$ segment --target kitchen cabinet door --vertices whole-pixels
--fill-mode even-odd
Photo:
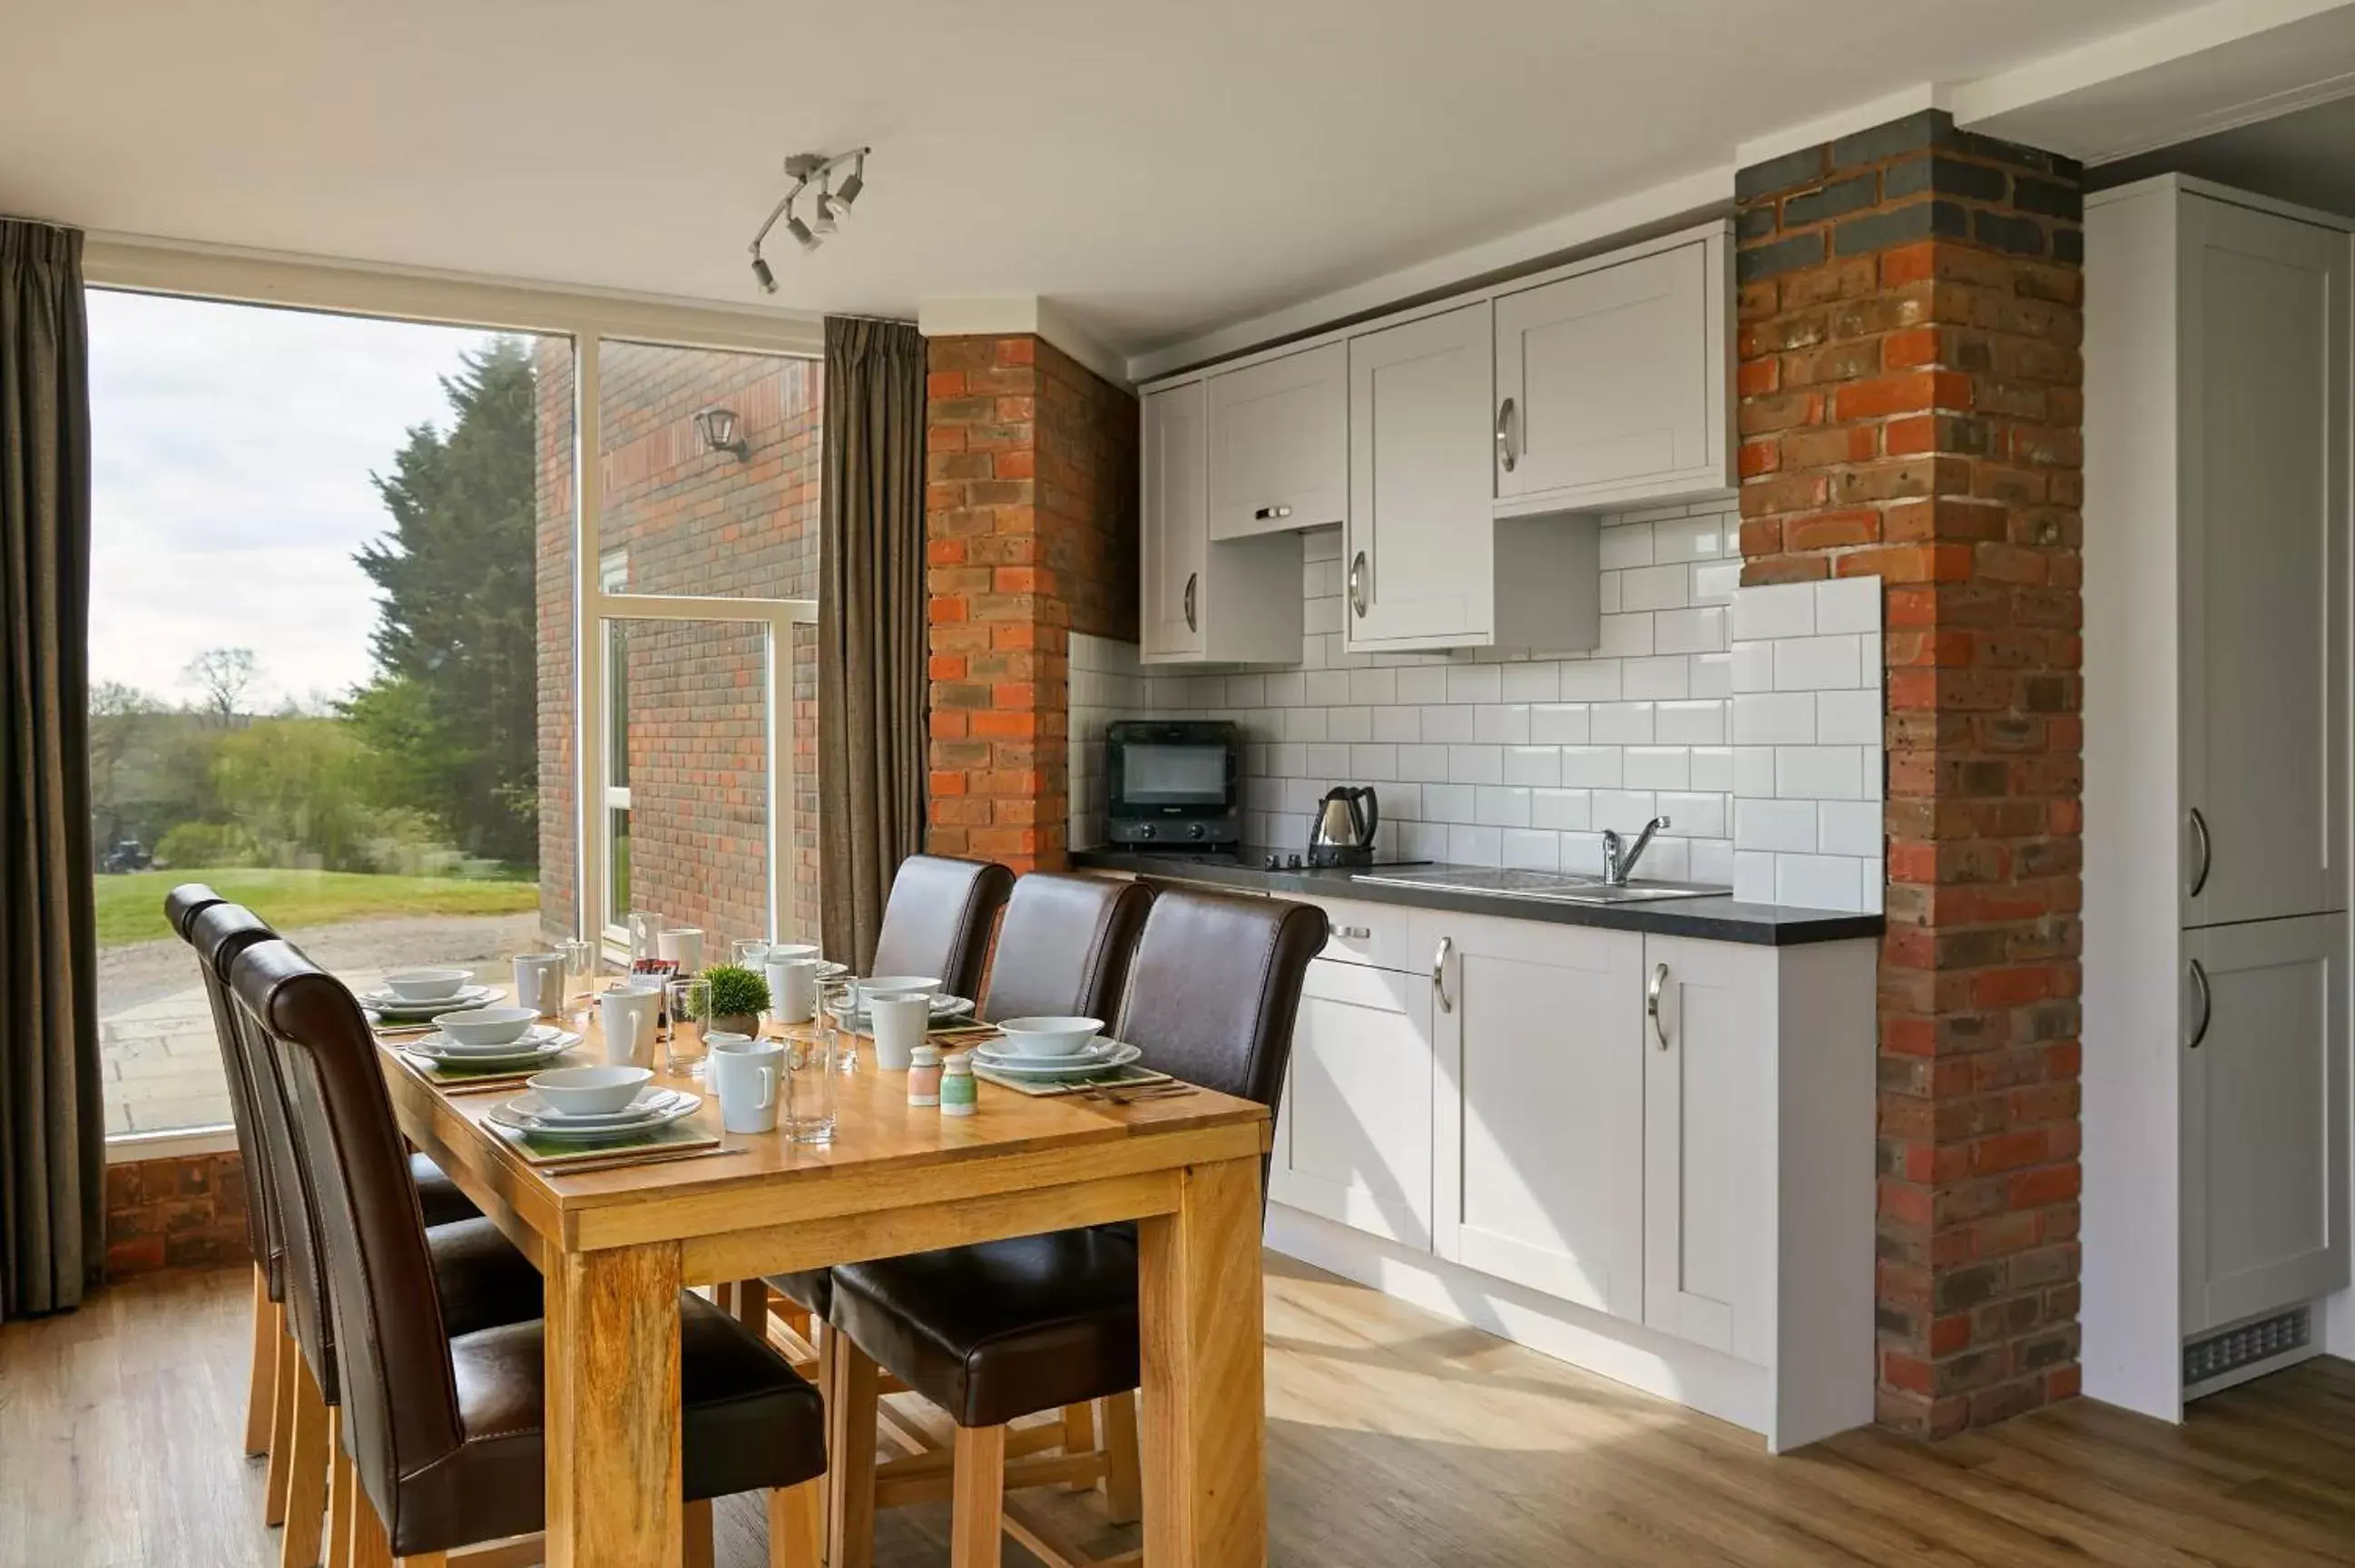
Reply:
[[[1204,387],[1197,380],[1151,393],[1143,400],[1141,442],[1142,500],[1140,574],[1142,595],[1141,653],[1147,656],[1201,653],[1208,547],[1207,437]]]
[[[2183,1331],[2187,1336],[2324,1296],[2349,1284],[2347,923],[2342,914],[2186,932],[2183,938],[2184,1042],[2182,1051]]]
[[[1642,936],[1634,933],[1517,920],[1419,913],[1416,945],[1430,954],[1439,980],[1433,1019],[1438,1061],[1434,1252],[1462,1265],[1633,1321],[1643,1320],[1643,1160]]]
[[[2181,476],[2182,780],[2187,811],[2183,923],[2203,926],[2346,909],[2346,734],[2350,253],[2348,235],[2220,201],[2186,197],[2180,221],[2184,455]]]
[[[1488,641],[1493,635],[1495,528],[1489,491],[1487,405],[1491,383],[1491,311],[1486,301],[1349,339],[1349,498],[1344,552],[1346,644],[1354,648],[1437,646]]]
[[[1723,244],[1710,240],[1649,254],[1499,298],[1496,302],[1495,494],[1500,501],[1544,497],[1548,505],[1658,499],[1727,487],[1728,420]]]
[[[1210,539],[1222,540],[1344,522],[1347,513],[1348,366],[1346,344],[1337,342],[1209,378]]]
[[[1648,1327],[1751,1360],[1765,1361],[1764,1294],[1774,1276],[1773,1078],[1776,1013],[1772,951],[1760,957],[1723,943],[1652,936],[1645,939],[1646,1001],[1641,1030],[1645,1066],[1644,1319]]]
[[[1432,1244],[1433,1068],[1429,977],[1318,960],[1311,962],[1295,1024],[1288,1080],[1277,1123],[1269,1183],[1272,1200],[1420,1250]]]

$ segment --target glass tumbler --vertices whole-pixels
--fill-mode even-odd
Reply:
[[[557,944],[557,950],[564,955],[568,987],[567,1016],[584,1021],[594,1006],[593,994],[597,951],[593,944],[585,940],[574,939]]]
[[[791,1137],[799,1143],[827,1144],[834,1139],[837,1123],[837,1071],[835,1060],[836,1032],[831,1027],[820,1027],[787,1039],[783,1068],[785,1125]]]
[[[674,1074],[700,1075],[708,1048],[704,1037],[709,1013],[710,985],[708,979],[690,977],[673,980],[666,986],[667,1047],[666,1070]]]
[[[762,967],[770,944],[765,939],[735,939],[730,944],[731,961],[735,965],[759,972]]]
[[[837,1071],[847,1074],[856,1072],[858,1031],[855,1024],[861,1006],[860,983],[855,979],[823,990],[821,997],[821,1017],[818,1021],[819,1030],[829,1037]]]

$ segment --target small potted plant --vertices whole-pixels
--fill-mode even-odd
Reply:
[[[735,965],[718,965],[705,971],[704,977],[709,985],[709,1029],[753,1036],[759,1033],[760,1016],[771,1004],[771,994],[765,977],[756,970]]]

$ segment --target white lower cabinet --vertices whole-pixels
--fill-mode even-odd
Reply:
[[[1273,1200],[1381,1238],[1424,1249],[1432,1243],[1433,1084],[1430,977],[1322,959],[1311,962],[1295,1028],[1289,1081],[1276,1125],[1268,1193]]]

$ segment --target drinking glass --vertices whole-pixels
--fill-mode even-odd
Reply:
[[[658,940],[663,925],[663,917],[651,912],[634,912],[628,915],[626,923],[631,960],[635,960],[657,957]]]
[[[708,979],[689,977],[672,980],[666,987],[667,1046],[666,1070],[677,1074],[699,1076],[708,1047],[704,1039],[709,1013],[710,986]]]
[[[837,1128],[837,1032],[830,1027],[820,1027],[787,1039],[783,1061],[781,1091],[784,1099],[784,1121],[790,1136],[798,1143],[830,1144]]]
[[[731,960],[735,965],[758,972],[762,967],[770,944],[765,939],[737,939],[730,944]]]
[[[853,979],[837,986],[825,988],[822,995],[819,1031],[828,1036],[832,1042],[837,1071],[847,1074],[856,1072],[858,1030],[844,1020],[856,1018],[860,1008],[860,981]]]
[[[597,950],[593,944],[586,940],[573,939],[559,943],[556,949],[564,955],[568,982],[568,1014],[584,1020],[594,1005],[593,996]]]

